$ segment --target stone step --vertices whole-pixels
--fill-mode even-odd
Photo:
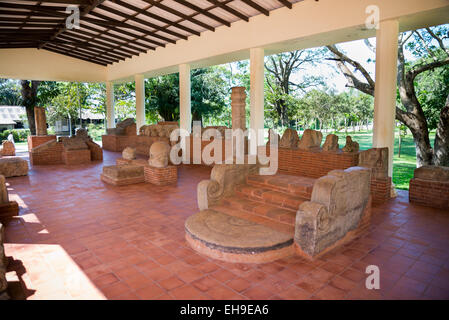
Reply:
[[[277,222],[294,226],[295,222],[296,215],[296,211],[279,207],[265,203],[234,196],[223,199],[221,205],[224,206],[247,213],[269,219]]]
[[[306,177],[280,174],[274,175],[249,175],[246,181],[248,185],[270,189],[299,196],[306,199],[310,199],[313,188],[314,183],[316,179]]]
[[[264,205],[266,204],[295,212],[295,214],[298,209],[300,204],[309,199],[300,197],[301,196],[290,193],[278,191],[268,188],[264,188],[258,187],[251,185],[245,184],[241,184],[243,185],[238,185],[235,189],[236,198],[243,198],[246,202],[246,200],[250,200],[260,202]]]
[[[293,236],[295,230],[294,225],[282,222],[278,220],[273,219],[263,215],[241,209],[238,209],[229,205],[225,203],[221,205],[216,205],[212,207],[213,210],[232,216],[236,217],[263,225],[277,231]]]

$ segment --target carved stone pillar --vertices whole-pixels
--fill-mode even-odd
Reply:
[[[45,108],[39,107],[35,107],[34,110],[35,119],[36,135],[39,136],[46,136],[47,134],[47,128],[46,119]]]
[[[245,109],[246,105],[246,98],[245,87],[233,87],[231,95],[232,119],[232,130],[239,129],[246,130],[246,113]]]

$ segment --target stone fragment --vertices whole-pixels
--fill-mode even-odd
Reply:
[[[88,149],[88,146],[84,140],[85,139],[80,138],[75,136],[75,137],[66,138],[61,140],[61,141],[63,144],[64,150],[70,150],[68,151],[75,150],[84,150]]]
[[[351,136],[347,136],[346,139],[346,144],[342,149],[343,152],[358,152],[359,150],[359,146],[358,142],[352,140]]]
[[[384,178],[388,177],[388,148],[373,148],[360,152],[358,166],[364,167],[371,168],[373,176],[377,178]]]
[[[132,147],[127,147],[123,150],[122,154],[122,158],[128,160],[132,160],[136,159],[136,149]]]
[[[322,139],[322,134],[320,131],[316,131],[311,129],[306,129],[304,132],[302,137],[298,145],[299,149],[308,150],[308,149],[320,147]]]
[[[109,128],[106,130],[108,135],[136,135],[136,124],[134,123],[134,119],[130,118],[128,118],[124,120],[118,123],[117,123],[115,128]]]
[[[150,148],[150,158],[148,162],[150,166],[156,167],[159,168],[163,168],[168,166],[169,155],[170,151],[170,145],[167,143],[162,141],[158,141],[154,143],[153,143]]]
[[[286,148],[297,148],[300,141],[297,131],[289,128],[285,130],[284,134],[283,134],[279,144],[279,147]]]
[[[47,128],[46,117],[45,108],[41,107],[34,107],[35,123],[36,135],[39,136],[46,136],[47,134]]]
[[[325,151],[335,151],[339,150],[338,137],[337,135],[333,134],[328,134],[322,148],[324,152]]]
[[[90,138],[88,134],[88,133],[87,129],[83,128],[77,128],[75,132],[75,136],[78,138],[84,139],[85,140],[89,140]]]
[[[449,182],[449,167],[437,166],[426,165],[419,168],[415,169],[414,174],[414,178],[425,180],[434,181],[445,182]]]
[[[2,175],[0,175],[0,204],[8,203],[9,201],[9,197],[6,185],[6,181],[4,176]]]
[[[15,156],[15,146],[13,142],[6,140],[5,139],[2,143],[1,156]]]
[[[0,175],[2,175],[6,177],[23,176],[28,174],[28,161],[25,160],[21,158],[4,158],[0,159]]]

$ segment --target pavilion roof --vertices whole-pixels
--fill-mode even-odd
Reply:
[[[108,65],[169,44],[175,44],[179,40],[186,40],[191,36],[200,36],[203,31],[214,31],[218,27],[224,25],[230,27],[232,23],[243,20],[248,22],[251,17],[261,14],[269,15],[272,10],[285,6],[291,8],[292,4],[303,0],[49,0],[43,1],[21,0],[0,0],[0,48],[38,48],[69,56],[102,65]],[[80,18],[80,29],[67,29],[66,24],[67,18],[72,12],[66,10],[69,5],[79,6]]]

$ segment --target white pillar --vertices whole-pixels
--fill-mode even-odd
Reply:
[[[145,124],[145,94],[144,77],[142,74],[138,74],[134,76],[135,82],[135,88],[136,110],[136,121],[137,135],[139,132],[140,127]]]
[[[180,106],[180,128],[187,130],[190,134],[191,130],[191,86],[190,69],[190,65],[186,64],[180,64],[179,67],[179,92],[180,98],[179,96]]]
[[[373,140],[373,147],[389,147],[389,176],[392,176],[393,163],[394,143],[395,115],[397,88],[397,71],[398,49],[398,42],[399,24],[397,20],[390,20],[381,22],[377,31],[376,50],[376,65],[374,113]]]
[[[106,122],[107,122],[105,127],[108,128],[115,128],[115,123],[114,102],[114,85],[112,82],[108,81],[106,83]]]
[[[264,49],[260,48],[252,48],[250,51],[250,128],[256,131],[258,138],[256,138],[257,146],[263,145],[264,143],[263,139],[264,119]],[[250,137],[251,141],[255,138]]]

